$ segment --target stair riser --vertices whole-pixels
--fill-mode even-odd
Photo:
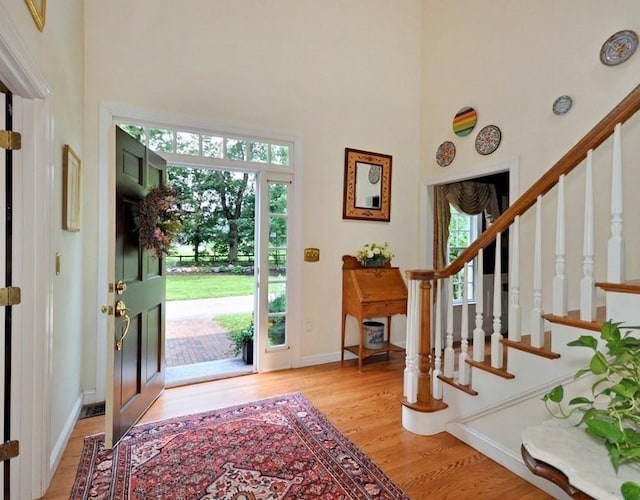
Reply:
[[[640,325],[640,306],[639,308],[640,295],[624,293],[607,292],[606,304],[607,310],[607,318],[617,322],[621,322],[626,325],[635,326]]]

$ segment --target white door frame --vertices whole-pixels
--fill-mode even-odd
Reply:
[[[56,469],[61,453],[51,441],[50,400],[50,383],[53,303],[52,296],[51,211],[51,192],[53,184],[52,138],[53,122],[52,96],[50,87],[31,55],[27,50],[4,7],[0,3],[0,78],[14,94],[14,130],[22,132],[22,149],[14,153],[13,284],[22,288],[22,304],[13,307],[13,365],[15,370],[12,383],[12,407],[11,424],[13,437],[20,440],[20,456],[11,462],[11,498],[37,498],[44,494]]]
[[[431,269],[433,265],[433,230],[434,206],[433,187],[442,184],[461,181],[507,171],[509,175],[509,204],[519,197],[519,157],[514,157],[478,166],[474,168],[457,170],[453,173],[434,176],[423,182],[420,195],[421,199],[420,205],[422,209],[422,222],[420,226],[420,242],[423,247],[420,253],[420,267],[426,269]]]
[[[117,122],[138,121],[149,123],[163,123],[173,128],[187,127],[203,130],[222,130],[226,132],[257,137],[267,137],[274,140],[280,139],[294,143],[293,159],[295,167],[294,177],[297,188],[293,190],[290,224],[291,240],[288,271],[290,280],[289,284],[291,297],[289,304],[292,310],[287,317],[292,347],[289,351],[289,357],[285,367],[300,367],[301,318],[299,313],[300,301],[296,298],[301,295],[302,250],[301,237],[301,224],[302,190],[302,172],[301,139],[288,133],[240,128],[187,116],[138,108],[131,106],[113,103],[102,103],[100,107],[98,148],[98,183],[100,187],[98,195],[98,220],[109,222],[101,225],[98,234],[98,244],[97,267],[99,271],[97,304],[110,303],[107,291],[109,282],[114,280],[109,270],[113,269],[113,250],[109,235],[115,234],[115,222],[112,206],[115,190],[114,153],[115,149],[114,126]],[[113,328],[113,322],[105,321],[104,315],[96,315],[96,401],[104,400],[106,393],[106,339],[114,336],[108,330]],[[258,178],[267,174],[259,173]],[[260,372],[259,363],[255,365]]]

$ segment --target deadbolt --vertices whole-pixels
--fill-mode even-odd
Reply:
[[[115,290],[118,295],[121,295],[126,291],[127,287],[126,283],[121,280],[118,280],[115,284]]]

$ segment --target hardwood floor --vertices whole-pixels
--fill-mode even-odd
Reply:
[[[401,424],[401,404],[404,355],[392,353],[390,361],[373,358],[364,363],[362,373],[358,373],[356,360],[283,371],[249,375],[165,390],[140,421],[147,422],[224,407],[290,392],[302,392],[337,428],[366,453],[413,499],[544,499],[553,498],[450,435],[443,433],[433,436],[420,436],[405,430]],[[68,499],[75,476],[83,443],[83,436],[103,432],[104,417],[93,417],[78,421],[51,485],[43,499]]]

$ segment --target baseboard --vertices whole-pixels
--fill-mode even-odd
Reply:
[[[513,453],[513,451],[503,446],[499,443],[487,437],[473,429],[461,423],[456,422],[452,422],[446,425],[446,431],[478,451],[506,468],[512,472],[558,500],[571,499],[564,491],[549,481],[533,474],[529,470],[523,462],[522,457]]]
[[[336,362],[341,360],[341,356],[339,351],[337,352],[329,353],[317,355],[301,357],[300,362],[300,366],[310,366]],[[345,360],[357,359],[357,357],[350,352],[345,352]]]
[[[300,362],[300,367],[309,366],[330,363],[334,362],[341,361],[342,357],[339,351],[335,352],[317,355],[301,357]],[[344,360],[358,360],[357,356],[349,351],[344,351]],[[400,343],[395,343],[394,341],[394,345],[404,348],[404,342]]]
[[[47,484],[50,484],[64,452],[78,419],[82,406],[82,396],[78,396],[66,421],[61,433],[56,440],[55,444],[49,457],[49,462],[48,479]]]

